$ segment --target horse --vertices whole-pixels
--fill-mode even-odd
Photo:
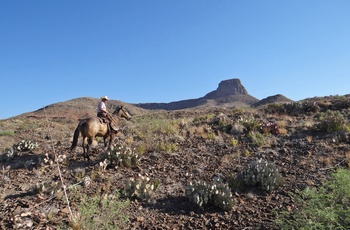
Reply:
[[[104,146],[107,147],[106,139],[109,137],[109,148],[112,144],[113,136],[118,132],[118,122],[120,118],[124,118],[130,121],[131,117],[129,113],[123,106],[119,106],[112,114],[107,115],[111,122],[110,128],[108,124],[103,122],[100,118],[96,117],[91,117],[80,121],[77,127],[74,132],[74,136],[70,150],[73,151],[78,143],[78,139],[80,134],[82,135],[83,143],[82,143],[84,158],[90,161],[89,154],[90,150],[90,146],[93,142],[96,137],[103,137],[104,142]],[[88,143],[85,145],[87,138]]]

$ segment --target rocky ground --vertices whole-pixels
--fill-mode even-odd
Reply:
[[[292,195],[308,186],[312,187],[321,185],[337,167],[349,167],[350,151],[349,143],[350,135],[346,132],[315,132],[311,128],[314,124],[314,114],[296,116],[268,114],[258,110],[236,111],[229,110],[193,112],[185,111],[167,112],[166,116],[176,119],[183,117],[188,121],[184,127],[178,129],[176,150],[168,151],[145,151],[141,156],[136,167],[108,167],[104,170],[100,165],[98,156],[103,150],[102,142],[98,144],[92,156],[92,162],[86,162],[82,156],[82,148],[78,147],[73,153],[69,151],[72,135],[77,122],[64,118],[57,119],[51,118],[40,122],[34,118],[19,118],[1,121],[1,130],[15,130],[14,136],[1,136],[2,146],[9,146],[22,140],[34,140],[40,145],[32,151],[25,151],[14,154],[2,154],[1,160],[0,191],[1,196],[0,209],[0,225],[2,229],[64,229],[72,226],[70,207],[74,216],[82,195],[101,196],[124,190],[125,180],[140,175],[147,175],[151,181],[159,180],[159,186],[148,201],[131,199],[129,204],[124,210],[130,220],[120,228],[133,229],[279,229],[275,222],[277,213],[283,210],[292,210],[296,208]],[[225,211],[213,206],[200,207],[190,202],[185,195],[184,187],[194,180],[212,181],[213,177],[220,177],[225,182],[230,174],[239,174],[253,159],[262,158],[272,162],[276,165],[284,180],[284,184],[269,194],[256,187],[246,187],[232,191],[234,198],[233,210]],[[247,114],[257,120],[278,122],[283,128],[283,132],[276,134],[265,134],[264,143],[259,146],[253,145],[247,138],[246,133],[229,132],[223,129],[221,118],[232,123]],[[127,128],[123,129],[116,141],[124,145],[135,145],[143,140],[136,135],[135,120],[125,124]],[[168,140],[166,135],[154,133],[153,141]],[[69,207],[61,185],[61,176],[66,187]],[[50,163],[55,155],[60,157],[60,164]],[[206,129],[210,129],[214,136],[205,136]],[[237,145],[229,144],[232,137],[238,141]],[[120,200],[125,202],[128,198],[122,194]],[[199,127],[206,127],[201,134]],[[133,135],[133,143],[127,140]],[[215,116],[204,116],[209,113]],[[90,179],[88,184],[84,179]]]

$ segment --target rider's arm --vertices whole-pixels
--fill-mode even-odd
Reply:
[[[102,104],[100,110],[105,113],[109,113],[108,112],[106,108],[106,105],[104,104]]]

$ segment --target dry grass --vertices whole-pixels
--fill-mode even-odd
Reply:
[[[332,157],[328,156],[322,156],[319,158],[319,162],[325,166],[329,167],[333,164],[333,160]]]
[[[306,137],[306,141],[309,143],[311,143],[313,138],[312,137],[311,135],[307,135]]]

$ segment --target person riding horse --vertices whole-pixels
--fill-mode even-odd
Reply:
[[[109,131],[113,130],[112,129],[112,121],[108,112],[106,106],[107,101],[109,100],[107,96],[103,96],[102,95],[101,100],[98,105],[97,112],[97,117],[101,119],[103,123],[106,123]]]
[[[101,117],[91,117],[81,120],[75,130],[71,147],[71,151],[73,151],[77,145],[79,136],[81,134],[83,139],[82,144],[83,149],[84,157],[89,160],[89,156],[90,148],[94,141],[95,137],[102,137],[106,148],[107,146],[111,147],[114,137],[118,130],[120,118],[124,118],[128,120],[132,119],[129,113],[123,106],[118,106],[113,113],[105,113],[106,116],[111,122],[108,124],[103,123]],[[109,139],[109,144],[107,140],[107,139]],[[108,127],[111,125],[113,127]],[[103,98],[108,99],[109,98]]]
[[[101,100],[98,105],[97,112],[97,117],[101,118],[104,123],[110,123],[110,119],[107,116],[108,112],[106,108],[106,104],[108,100],[108,97],[107,96],[103,96],[102,95]]]

